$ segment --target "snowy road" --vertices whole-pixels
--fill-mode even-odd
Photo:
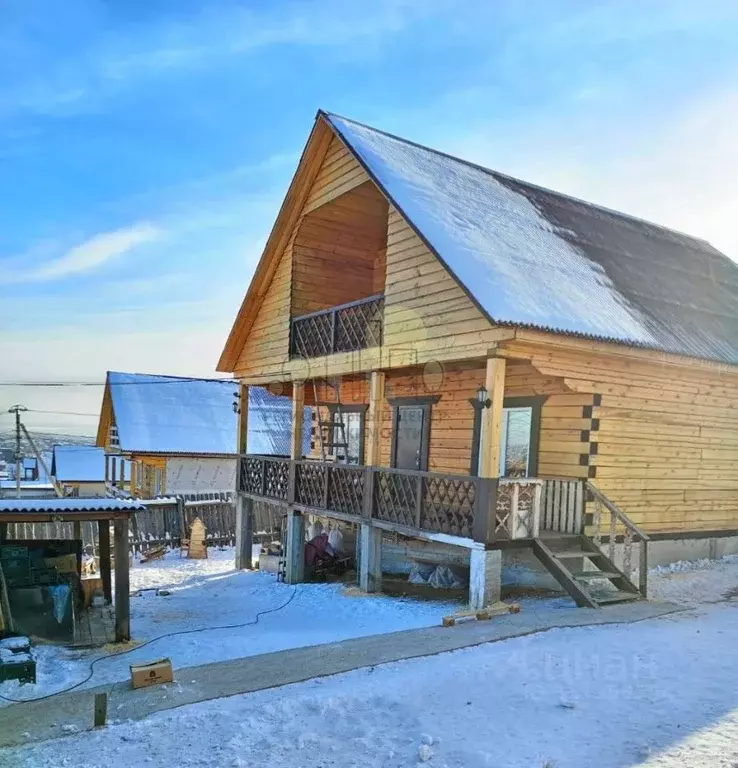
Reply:
[[[113,765],[220,766],[291,768],[393,767],[418,765],[478,768],[623,768],[636,765],[649,768],[732,767],[738,763],[738,658],[734,644],[738,633],[738,604],[732,596],[738,586],[738,561],[734,558],[707,567],[654,574],[654,592],[717,603],[680,614],[633,624],[557,630],[433,657],[392,664],[283,688],[170,710],[140,722],[116,724],[104,730],[0,753],[0,766],[73,766],[84,768]]]

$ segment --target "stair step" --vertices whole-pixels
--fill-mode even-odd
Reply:
[[[618,578],[622,575],[613,571],[583,571],[579,572],[572,572],[572,576],[576,579],[584,580],[595,579],[601,579]]]
[[[601,595],[593,594],[591,596],[599,605],[608,604],[613,604],[638,600],[641,600],[641,595],[637,593],[633,593],[624,591],[616,591],[618,592],[609,593]]]
[[[555,558],[560,559],[588,558],[592,559],[606,556],[600,552],[593,552],[579,549],[581,550],[570,550],[558,551],[552,550],[551,553]]]

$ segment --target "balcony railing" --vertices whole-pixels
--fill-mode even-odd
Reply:
[[[442,534],[484,542],[515,539],[532,538],[538,535],[542,481],[535,478],[496,481],[496,479],[374,467],[355,466],[306,460],[293,461],[274,457],[247,455],[241,457],[239,478],[241,493],[280,503],[292,504],[318,514],[324,513],[356,522],[369,519],[381,526],[400,531]]]
[[[310,358],[363,349],[382,345],[384,298],[382,294],[368,298],[336,306],[329,309],[294,318],[291,322],[290,347],[290,357]]]

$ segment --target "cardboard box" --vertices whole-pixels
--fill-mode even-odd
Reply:
[[[130,666],[132,687],[135,689],[152,685],[173,682],[173,671],[170,659],[166,658],[144,664]]]

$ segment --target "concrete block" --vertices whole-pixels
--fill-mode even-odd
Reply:
[[[492,550],[488,551],[473,549],[471,553],[470,562],[470,578],[469,595],[470,609],[478,610],[499,601],[501,597],[502,565],[502,554],[500,550]]]

